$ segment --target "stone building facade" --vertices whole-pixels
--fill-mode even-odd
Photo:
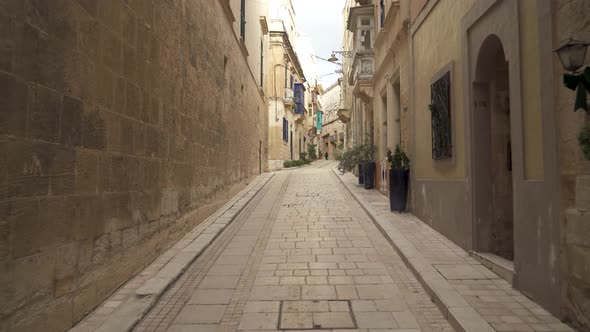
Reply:
[[[409,113],[410,79],[408,28],[411,2],[404,1],[349,1],[345,10],[347,31],[345,37],[344,60],[347,76],[343,86],[345,93],[343,100],[344,108],[341,112],[341,118],[351,117],[350,127],[354,142],[365,142],[369,140],[376,146],[377,188],[386,194],[388,190],[388,165],[386,160],[387,150],[394,150],[398,144],[404,151],[409,151],[410,119]]]
[[[550,58],[547,54],[546,62],[552,64],[553,72],[554,107],[555,125],[557,129],[556,139],[558,147],[560,196],[561,254],[561,292],[563,317],[581,330],[590,330],[590,168],[590,161],[584,158],[577,140],[578,134],[583,125],[590,123],[590,115],[581,111],[573,112],[575,93],[562,85],[562,77],[564,71],[556,55]],[[552,35],[552,48],[556,48],[569,38],[590,42],[590,2],[581,0],[571,1],[560,0],[551,2],[550,6],[543,7],[543,15],[551,24],[546,33]],[[586,56],[585,66],[590,66],[590,56]],[[543,102],[552,102],[550,98]]]
[[[268,109],[268,124],[269,170],[275,170],[282,169],[285,160],[300,160],[300,153],[306,151],[307,133],[306,122],[312,115],[306,104],[307,87],[304,73],[294,46],[296,33],[295,22],[295,13],[290,0],[272,0],[271,5],[269,27],[269,53],[268,66],[269,70],[267,92],[269,98]]]
[[[259,17],[267,14],[262,1],[240,3],[234,0],[204,1],[99,1],[87,0],[15,1],[0,2],[0,214],[0,331],[62,331],[69,328],[122,284],[223,203],[266,167],[268,134],[267,106],[262,88],[261,71],[265,67],[259,51],[267,41]]]
[[[588,330],[590,275],[580,266],[588,266],[588,242],[582,238],[588,223],[587,204],[583,198],[588,192],[587,176],[590,169],[583,158],[575,137],[588,117],[581,112],[573,113],[573,93],[561,85],[563,69],[553,51],[567,38],[588,39],[588,4],[584,1],[437,1],[414,2],[412,9],[410,56],[412,60],[412,140],[433,143],[412,145],[413,173],[413,212],[464,248],[473,252],[474,257],[505,269],[513,286],[574,326]],[[437,139],[447,135],[435,126],[432,105],[440,105],[440,100],[445,100],[450,128],[448,149],[437,149]],[[440,84],[446,80],[447,99],[440,99]],[[451,23],[447,17],[461,17]]]
[[[349,79],[343,86],[345,106],[351,118],[349,125],[355,143],[370,134],[377,149],[377,163],[398,141],[409,154],[411,161],[410,207],[414,214],[486,264],[494,266],[516,288],[568,323],[583,330],[590,329],[590,275],[588,271],[590,252],[588,239],[590,220],[590,166],[583,156],[576,137],[590,117],[582,111],[573,112],[574,92],[562,85],[563,68],[553,51],[569,38],[590,42],[588,13],[590,9],[588,1],[431,0],[391,1],[386,0],[350,1],[346,4],[344,51],[351,51],[351,57],[344,57],[344,70]],[[358,53],[359,44],[372,47]]]
[[[322,120],[323,123],[320,135],[321,143],[320,149],[323,155],[328,151],[328,160],[335,160],[337,155],[342,152],[346,143],[346,124],[341,121],[338,115],[342,99],[341,92],[340,80],[325,89],[321,95],[322,109],[323,113]],[[321,158],[325,158],[322,154]]]

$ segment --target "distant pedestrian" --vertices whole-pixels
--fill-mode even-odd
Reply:
[[[325,155],[325,160],[328,160],[328,152],[325,152],[324,157]]]

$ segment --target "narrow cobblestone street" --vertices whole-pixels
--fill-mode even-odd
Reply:
[[[154,307],[136,327],[135,331],[245,331],[307,329],[335,330],[344,329],[403,331],[452,331],[452,328],[392,247],[341,185],[331,170],[335,164],[331,162],[319,162],[312,166],[296,170],[277,173],[236,219],[163,295]]]

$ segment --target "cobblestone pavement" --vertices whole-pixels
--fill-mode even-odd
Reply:
[[[151,310],[136,327],[136,331],[274,331],[280,330],[413,331],[453,331],[453,329],[385,238],[340,183],[324,161],[296,170],[278,172],[259,194],[165,293]]]

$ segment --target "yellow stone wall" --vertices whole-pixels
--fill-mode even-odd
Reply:
[[[415,155],[412,164],[417,179],[460,179],[465,177],[465,152],[464,132],[463,87],[461,63],[467,59],[462,59],[462,40],[460,20],[470,8],[475,0],[440,0],[430,13],[428,17],[414,34],[412,46],[413,50],[414,102],[415,126],[413,140],[415,144]],[[451,86],[453,145],[453,162],[445,161],[432,161],[432,150],[431,121],[428,106],[430,102],[430,87],[435,74],[450,63],[453,63]]]
[[[521,63],[521,81],[523,125],[524,174],[526,180],[539,180],[543,179],[544,168],[543,165],[543,145],[542,122],[540,102],[539,43],[538,27],[537,8],[536,1],[519,1],[519,12]]]
[[[460,20],[449,21],[449,17],[463,17],[476,1],[470,0],[460,1],[440,0],[415,33],[413,40],[414,72],[415,128],[414,140],[416,143],[414,168],[418,179],[461,179],[465,177],[465,151],[464,132],[467,128],[464,122],[463,87],[462,63],[468,60],[462,58],[462,40]],[[525,179],[538,180],[543,179],[543,146],[542,123],[540,111],[540,86],[538,32],[538,20],[534,14],[537,10],[535,1],[519,1],[520,58],[527,61],[521,61],[521,77],[523,124],[522,133],[524,149],[524,163]],[[451,62],[452,63],[451,98],[453,141],[453,160],[433,161],[431,155],[431,122],[428,107],[430,100],[430,88],[434,75]]]

